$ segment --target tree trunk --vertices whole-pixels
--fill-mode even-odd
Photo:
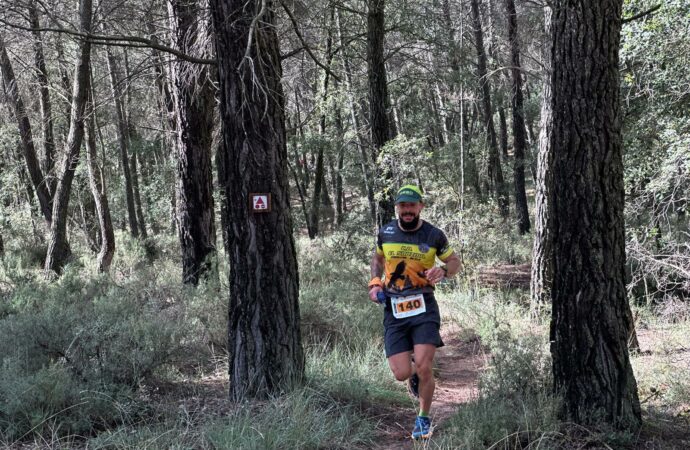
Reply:
[[[99,223],[100,233],[100,247],[97,259],[98,270],[103,273],[108,271],[114,255],[115,247],[115,242],[113,226],[110,212],[105,180],[103,173],[98,165],[97,160],[95,120],[95,112],[93,98],[90,98],[88,104],[87,118],[85,123],[86,145],[86,156],[89,182],[91,191],[95,204]]]
[[[513,143],[514,156],[513,161],[513,175],[516,211],[518,222],[518,230],[520,234],[527,234],[530,229],[530,221],[525,188],[525,150],[527,146],[524,113],[524,103],[522,89],[522,80],[518,34],[517,17],[514,0],[505,0],[508,23],[508,36],[511,52],[512,95],[511,99],[512,109]]]
[[[508,197],[504,181],[500,159],[497,138],[493,120],[493,111],[491,103],[490,86],[487,75],[487,58],[484,46],[478,0],[471,0],[471,13],[474,30],[478,64],[478,69],[477,73],[482,99],[482,111],[487,133],[487,142],[489,147],[488,170],[488,176],[491,187],[495,194],[499,208],[501,216],[506,218],[509,212]]]
[[[118,143],[120,150],[120,159],[125,181],[125,193],[129,226],[131,235],[137,239],[139,236],[139,227],[137,219],[136,210],[132,180],[130,169],[129,148],[129,134],[122,104],[122,93],[120,85],[120,81],[117,73],[118,63],[110,47],[106,47],[108,69],[112,95],[115,106],[117,121],[117,127]]]
[[[139,186],[139,165],[138,150],[136,145],[131,146],[130,167],[130,171],[132,182],[132,189],[134,197],[135,208],[137,219],[137,223],[139,230],[139,236],[143,239],[147,239],[147,233]],[[130,132],[129,139],[130,143],[135,142],[134,136]],[[128,126],[131,131],[131,127],[129,124]]]
[[[345,44],[343,38],[343,31],[340,19],[340,11],[336,9],[336,21],[338,30],[339,44],[343,50],[341,50],[343,67],[345,75],[345,85],[350,113],[351,124],[356,134],[361,157],[360,164],[364,186],[369,206],[372,224],[376,224],[376,205],[374,191],[374,182],[372,178],[372,174],[370,160],[367,151],[367,144],[363,135],[361,125],[357,111],[357,103],[354,97],[352,77],[352,69],[348,58],[345,53]]]
[[[43,42],[40,30],[40,22],[35,0],[31,0],[28,6],[30,25],[34,30],[32,32],[34,39],[33,45],[36,74],[39,83],[40,91],[40,103],[44,143],[43,172],[47,180],[49,191],[51,195],[55,192],[56,180],[52,173],[54,168],[55,160],[55,150],[54,131],[52,113],[52,108],[49,90],[48,77],[43,50]]]
[[[308,234],[310,239],[314,239],[318,234],[319,221],[322,198],[322,193],[324,178],[324,150],[322,144],[318,150],[318,154],[316,162],[316,169],[314,177],[314,187],[309,218],[308,229]]]
[[[72,182],[77,165],[84,132],[84,112],[90,84],[90,69],[91,43],[86,40],[80,42],[78,50],[78,59],[75,67],[74,84],[72,94],[72,99],[70,128],[67,140],[65,156],[62,162],[54,199],[50,238],[45,264],[45,269],[48,275],[53,272],[60,273],[70,253],[66,235],[67,215]],[[91,32],[92,14],[92,0],[80,0],[79,12],[80,16],[80,31],[87,34]]]
[[[341,227],[344,218],[343,195],[343,180],[342,175],[344,164],[344,155],[345,151],[344,138],[344,130],[340,106],[338,104],[335,111],[335,126],[337,135],[336,144],[338,150],[337,163],[337,167],[335,171],[335,184],[334,188],[335,206],[335,211],[336,215],[335,220],[336,226]]]
[[[71,116],[72,90],[72,84],[69,73],[69,65],[66,60],[64,54],[64,50],[61,33],[57,33],[55,43],[57,58],[58,68],[60,75],[60,82],[64,99],[63,106],[64,110],[59,107],[57,111],[64,112],[64,115],[68,121]],[[64,131],[62,134],[64,139]]]
[[[135,128],[131,115],[132,96],[130,87],[131,77],[127,48],[123,48],[125,75],[123,80],[124,88],[124,94],[122,97],[123,116],[125,120],[130,153],[130,172],[132,184],[139,236],[143,239],[147,238],[146,222],[143,210],[139,186],[139,167],[140,163],[139,154],[139,146],[140,140]]]
[[[388,113],[390,106],[390,99],[388,93],[387,79],[384,56],[385,18],[384,12],[385,0],[367,0],[368,11],[367,30],[367,58],[371,133],[375,156],[379,153],[382,148],[394,135],[390,122]],[[390,171],[390,164],[383,161],[377,165],[377,173],[376,178],[383,181],[382,196],[378,206],[377,220],[379,227],[392,219],[395,213],[392,189],[392,175]]]
[[[553,175],[550,169],[553,165],[553,160],[555,148],[548,143],[552,140],[553,128],[553,111],[551,101],[552,90],[551,83],[551,55],[549,46],[545,46],[542,56],[544,70],[542,88],[542,100],[540,118],[540,125],[539,148],[537,158],[537,176],[535,180],[535,236],[533,244],[531,276],[530,286],[531,296],[531,309],[540,309],[542,305],[550,304],[553,265],[552,261],[553,251],[553,227],[551,223],[551,206],[553,202]],[[551,42],[551,24],[552,10],[548,6],[544,8],[546,42]]]
[[[47,223],[50,224],[52,220],[52,198],[44,178],[36,153],[31,125],[21,96],[19,90],[11,63],[6,50],[4,41],[0,33],[0,70],[2,73],[6,94],[18,124],[22,147],[23,154],[29,174],[32,183],[39,201],[41,211]]]
[[[229,353],[230,397],[235,400],[251,397],[265,397],[288,390],[303,378],[304,358],[301,342],[298,295],[299,289],[296,253],[294,242],[290,209],[283,93],[281,83],[282,72],[279,47],[272,4],[255,0],[211,0],[211,9],[214,20],[219,77],[227,182],[224,187],[228,203],[230,252]],[[251,192],[271,194],[271,212],[253,213],[249,206]]]
[[[552,57],[551,91],[552,132],[547,145],[555,150],[552,167],[553,177],[552,231],[559,238],[553,240],[553,282],[551,294],[553,306],[550,337],[555,389],[564,396],[564,417],[579,424],[599,425],[602,420],[617,428],[636,431],[641,424],[641,413],[636,384],[628,354],[628,338],[633,325],[626,293],[625,268],[624,194],[619,83],[619,46],[623,0],[589,0],[575,3],[561,0],[553,4],[551,53]]]
[[[505,161],[508,159],[508,130],[506,117],[505,110],[499,102],[498,114],[499,112],[499,129],[500,143],[501,153]]]
[[[314,188],[308,230],[309,237],[313,239],[318,235],[319,229],[320,214],[322,207],[322,196],[326,191],[325,187],[324,148],[327,144],[326,129],[326,104],[329,94],[330,69],[333,57],[332,48],[332,26],[334,23],[335,5],[331,9],[331,20],[327,35],[326,48],[326,70],[324,74],[323,90],[321,99],[322,111],[319,123],[319,132],[322,138],[319,144],[316,166]]]
[[[196,285],[201,277],[213,267],[212,260],[216,251],[215,244],[216,238],[213,195],[212,147],[214,96],[207,68],[177,59],[172,65],[173,90],[178,127],[176,143],[177,151],[177,211],[178,233],[182,250],[183,282]],[[209,38],[210,34],[208,18],[201,18],[203,5],[197,0],[173,0],[168,3],[168,8],[174,45],[185,53],[203,57],[210,53]]]

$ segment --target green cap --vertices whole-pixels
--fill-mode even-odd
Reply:
[[[396,196],[395,203],[408,202],[422,202],[422,193],[418,186],[412,185],[405,185],[399,189]]]

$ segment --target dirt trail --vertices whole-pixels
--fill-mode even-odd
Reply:
[[[485,354],[477,338],[464,341],[458,338],[457,330],[450,330],[442,334],[446,345],[438,350],[436,358],[436,387],[432,412],[435,433],[442,434],[446,420],[453,415],[460,404],[468,402],[478,394],[478,376],[485,364]],[[381,450],[404,449],[415,449],[414,442],[410,438],[410,434],[415,412],[410,408],[394,408],[380,415],[378,444],[375,449]]]

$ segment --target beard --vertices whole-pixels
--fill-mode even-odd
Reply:
[[[405,218],[411,216],[406,214],[407,215],[401,216],[399,222],[402,229],[407,231],[411,231],[415,229],[418,225],[420,220],[420,216],[418,215],[414,215],[412,220],[407,222],[404,220]]]

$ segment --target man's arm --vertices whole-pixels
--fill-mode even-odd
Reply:
[[[442,259],[446,267],[446,277],[449,278],[457,274],[462,268],[462,264],[458,256],[454,252],[444,259]]]
[[[383,275],[385,260],[384,256],[377,253],[377,251],[374,251],[371,261],[370,265],[370,269],[372,281],[378,278],[380,281],[380,277]],[[383,290],[382,286],[374,285],[370,283],[369,292],[369,297],[373,302],[377,302],[377,293]]]
[[[384,256],[379,254],[375,250],[371,260],[370,266],[371,274],[371,278],[380,277],[383,275],[385,260]]]
[[[432,283],[437,283],[444,278],[449,278],[458,273],[461,269],[462,263],[454,251],[452,253],[441,260],[445,265],[445,269],[440,267],[433,267],[425,272],[427,279]]]

